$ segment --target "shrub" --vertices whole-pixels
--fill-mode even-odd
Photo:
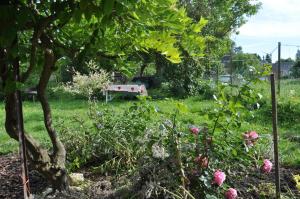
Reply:
[[[212,109],[206,111],[203,124],[197,126],[193,125],[189,127],[183,122],[178,120],[179,115],[188,114],[188,108],[178,102],[173,112],[163,113],[151,106],[143,99],[126,109],[117,111],[115,109],[91,106],[88,116],[88,120],[77,120],[77,125],[73,124],[73,128],[63,128],[63,135],[68,153],[67,157],[74,169],[88,163],[94,162],[94,171],[104,173],[111,172],[130,175],[135,179],[131,188],[136,190],[143,198],[166,198],[176,196],[181,199],[191,195],[196,198],[218,198],[223,197],[226,191],[232,184],[231,179],[241,167],[245,173],[247,167],[254,165],[258,168],[264,158],[268,158],[260,148],[256,146],[262,140],[259,134],[253,131],[242,134],[239,129],[244,117],[249,114],[249,104],[253,104],[258,98],[251,90],[251,85],[245,84],[239,86],[227,87],[223,85],[219,88],[219,93],[214,96],[216,104]],[[82,133],[74,134],[78,131]]]
[[[111,79],[109,73],[102,69],[97,69],[97,66],[94,61],[91,60],[91,61],[87,63],[88,66],[91,72],[88,75],[82,74],[76,71],[74,72],[73,81],[66,84],[62,85],[62,87],[65,91],[74,94],[78,94],[87,97],[90,101],[92,97],[93,96],[102,91],[109,85]]]
[[[137,159],[146,151],[145,147],[140,143],[145,141],[146,137],[145,136],[152,133],[150,126],[152,125],[150,115],[153,110],[150,105],[145,105],[144,102],[138,102],[123,111],[118,111],[111,108],[106,108],[102,110],[95,105],[91,105],[87,119],[74,118],[74,122],[72,123],[72,127],[67,127],[70,125],[61,125],[62,138],[68,151],[67,158],[70,163],[70,169],[75,169],[80,167],[85,164],[95,160],[98,161],[96,165],[101,165],[98,169],[102,171],[108,168],[113,171],[128,169],[133,169],[137,163]]]
[[[277,105],[278,107],[278,121],[281,126],[285,126],[291,124],[299,123],[300,119],[300,109],[299,102],[295,101],[285,100],[279,100]],[[272,121],[272,106],[270,102],[269,103],[265,103],[265,104],[261,109],[257,111],[256,115],[259,121],[265,122],[269,122]]]

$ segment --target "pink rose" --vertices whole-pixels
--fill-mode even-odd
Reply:
[[[194,134],[194,135],[198,135],[199,131],[199,128],[195,127],[191,127],[190,130],[190,132]]]
[[[263,164],[261,168],[262,172],[265,173],[270,173],[272,169],[273,164],[272,163],[270,160],[266,159],[263,161]]]
[[[225,194],[225,198],[228,199],[236,199],[237,197],[237,190],[233,188],[229,188]]]
[[[225,173],[220,170],[216,170],[218,171],[215,171],[214,175],[213,184],[218,184],[216,185],[221,186],[225,180],[226,178],[226,177]]]
[[[255,132],[255,131],[251,131],[246,133],[245,134],[244,132],[243,137],[246,143],[246,145],[252,147],[255,143],[259,137],[258,133]]]
[[[254,140],[259,138],[259,134],[258,136],[257,132],[253,131],[251,131],[247,134],[249,134],[249,138]]]

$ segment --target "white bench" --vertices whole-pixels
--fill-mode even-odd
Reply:
[[[120,92],[135,93],[143,96],[147,96],[148,95],[147,92],[145,85],[129,84],[119,84],[115,85],[110,85],[105,89],[104,93],[106,97],[106,103],[112,99],[112,98],[109,94],[109,92]]]

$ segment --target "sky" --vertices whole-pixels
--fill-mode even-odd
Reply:
[[[278,42],[282,42],[281,53],[281,57],[286,58],[290,57],[294,59],[297,51],[300,47],[300,0],[258,0],[262,3],[262,7],[256,15],[248,18],[248,22],[239,29],[239,35],[233,34],[231,38],[235,41],[238,46],[242,46],[244,52],[249,53],[256,53],[262,56],[273,51],[272,58],[273,61],[277,60],[278,54],[277,50],[273,50],[278,46]],[[295,45],[299,47],[291,46],[286,45]],[[253,0],[253,2],[259,2],[254,0]]]

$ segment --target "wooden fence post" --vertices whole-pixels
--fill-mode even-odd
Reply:
[[[275,92],[275,79],[274,74],[272,74],[270,75],[271,85],[271,89],[272,107],[272,111],[273,129],[273,136],[274,150],[275,168],[275,174],[276,192],[276,199],[280,199],[280,178],[279,161],[278,142],[278,136],[277,111],[276,90]]]

